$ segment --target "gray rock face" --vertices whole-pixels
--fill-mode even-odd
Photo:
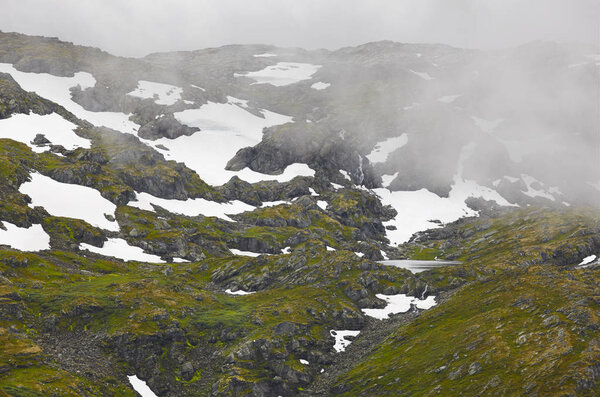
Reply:
[[[199,128],[186,126],[177,121],[172,114],[167,114],[152,121],[139,128],[138,135],[145,139],[155,140],[164,137],[171,139],[174,139],[180,136],[188,136],[200,130]]]

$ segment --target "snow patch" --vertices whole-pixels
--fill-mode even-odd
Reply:
[[[130,96],[146,99],[154,99],[155,104],[164,105],[172,105],[181,99],[182,88],[173,85],[142,80],[141,80],[138,83],[137,88],[133,91],[126,94]]]
[[[68,150],[73,150],[77,148],[91,148],[91,143],[88,139],[82,138],[75,134],[74,130],[78,126],[55,113],[44,115],[32,114],[14,114],[9,118],[0,120],[0,138],[6,138],[21,142],[31,147],[34,152],[40,153],[49,150],[49,146],[40,147],[31,143],[38,134],[43,134],[53,145],[61,145]]]
[[[595,261],[597,257],[596,255],[591,255],[586,257],[579,263],[578,267],[579,266],[584,266],[589,264]]]
[[[474,181],[462,179],[462,165],[474,147],[474,143],[464,147],[460,157],[458,174],[454,178],[454,182],[447,198],[441,197],[425,189],[421,189],[417,191],[390,191],[385,188],[373,189],[384,205],[391,205],[398,213],[394,219],[384,222],[384,226],[395,226],[397,230],[386,230],[386,235],[394,245],[406,242],[416,232],[432,228],[436,228],[440,225],[429,221],[435,218],[443,223],[452,222],[464,216],[474,216],[478,214],[465,204],[465,200],[470,197],[481,197],[487,200],[492,200],[503,206],[514,206],[494,190],[480,185]]]
[[[129,201],[128,206],[150,211],[154,211],[153,205],[159,206],[170,212],[190,216],[194,216],[201,215],[211,217],[217,217],[226,221],[235,222],[226,215],[237,214],[248,211],[253,211],[255,207],[242,202],[238,200],[222,203],[211,201],[201,198],[182,200],[158,198],[148,193],[136,193],[136,201]]]
[[[330,330],[330,335],[335,338],[335,343],[333,347],[336,352],[341,352],[345,351],[346,347],[353,341],[346,339],[347,336],[354,337],[358,336],[360,333],[360,331],[346,330]]]
[[[429,296],[425,299],[421,300],[421,299],[405,295],[405,294],[392,295],[376,294],[377,297],[387,302],[386,307],[381,309],[361,309],[364,314],[377,319],[381,320],[389,318],[389,315],[393,314],[402,313],[409,311],[413,303],[417,308],[427,310],[435,305],[435,296]]]
[[[126,114],[117,112],[93,112],[86,110],[80,105],[73,101],[71,96],[70,89],[79,85],[82,89],[94,87],[97,82],[91,74],[84,72],[78,72],[72,77],[60,77],[45,73],[28,73],[17,71],[12,65],[4,63],[0,63],[0,72],[9,73],[22,88],[27,91],[32,91],[42,97],[50,100],[59,104],[79,118],[86,120],[96,126],[103,126],[117,130],[126,133],[135,134],[140,126],[129,120],[130,114]]]
[[[299,360],[301,364],[305,365],[309,365],[309,362],[307,360],[301,359]]]
[[[19,189],[21,193],[26,194],[31,197],[32,201],[29,207],[39,206],[43,207],[52,215],[56,216],[74,218],[83,220],[94,226],[111,231],[119,231],[119,226],[117,222],[112,222],[105,218],[105,214],[114,216],[116,205],[102,197],[100,193],[96,190],[88,187],[78,185],[59,182],[41,174],[37,173],[31,173],[31,181],[23,183]]]
[[[318,82],[311,85],[311,88],[317,90],[323,90],[327,88],[331,85],[330,83]]]
[[[327,210],[326,209],[328,205],[328,202],[323,200],[318,200],[317,202],[317,206],[323,210]]]
[[[131,376],[128,376],[129,381],[131,384],[134,390],[142,397],[157,397],[157,396],[147,385],[145,381],[141,380],[135,375]]]
[[[521,174],[521,178],[526,184],[528,190],[522,193],[528,196],[533,198],[534,197],[541,197],[546,198],[550,200],[555,201],[555,197],[551,194],[543,190],[537,189],[531,186],[535,183],[542,185],[541,183],[533,177],[525,174]]]
[[[405,132],[399,136],[390,138],[376,144],[374,148],[369,155],[366,156],[371,163],[382,163],[386,161],[389,154],[402,147],[408,143],[408,136]]]
[[[27,228],[22,228],[3,220],[3,224],[6,230],[0,229],[0,244],[9,246],[12,248],[22,251],[38,251],[50,249],[50,237],[39,224],[35,224]]]
[[[262,53],[260,54],[256,54],[252,56],[254,57],[276,57],[277,55],[278,54],[268,53]]]
[[[166,263],[158,256],[145,253],[143,249],[139,247],[129,245],[125,240],[118,238],[109,238],[103,245],[101,248],[89,244],[83,243],[80,244],[79,249],[88,251],[107,256],[118,258],[127,261],[134,261],[156,263]]]
[[[251,84],[270,84],[274,86],[284,86],[293,84],[301,81],[310,79],[315,72],[322,66],[304,63],[284,62],[280,62],[258,71],[242,73],[234,73],[234,77],[247,77],[253,79],[255,82]]]
[[[259,253],[248,251],[244,251],[232,248],[228,250],[234,255],[245,256],[253,257],[257,257],[261,255],[268,255],[270,254]]]
[[[192,169],[206,182],[212,185],[222,185],[235,176],[250,183],[271,180],[286,182],[297,176],[314,176],[314,171],[307,165],[298,163],[289,165],[282,174],[276,175],[261,174],[246,168],[240,171],[233,171],[225,170],[227,162],[242,148],[256,146],[262,139],[262,132],[263,128],[291,122],[293,118],[265,110],[261,111],[264,118],[259,117],[243,109],[240,104],[240,100],[230,97],[230,102],[223,104],[210,102],[197,109],[188,109],[174,114],[175,118],[183,124],[202,129],[190,136],[181,136],[175,139],[162,138],[152,142],[147,141],[152,147],[162,145],[169,150],[164,154],[166,159],[185,163],[188,167]]]
[[[232,295],[247,295],[255,293],[255,291],[246,291],[240,290],[232,291],[231,289],[227,289],[226,291],[225,289],[225,293]]]

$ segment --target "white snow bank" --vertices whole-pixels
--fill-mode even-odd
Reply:
[[[147,385],[145,381],[141,380],[135,375],[131,376],[128,376],[129,381],[131,384],[134,390],[142,397],[157,397],[157,396]]]
[[[227,289],[226,291],[225,289],[225,293],[232,295],[247,295],[255,293],[255,291],[245,291],[241,290],[233,291],[231,289]]]
[[[300,363],[304,365],[309,365],[309,362],[307,360],[303,359],[299,359]]]
[[[41,250],[50,249],[49,240],[50,242],[50,237],[39,224],[35,224],[27,228],[22,228],[6,221],[1,222],[7,230],[0,229],[0,245],[7,245],[15,249],[23,251],[39,251]]]
[[[245,256],[253,257],[257,257],[261,255],[270,255],[268,254],[259,253],[248,251],[244,251],[232,248],[228,250],[234,255]]]
[[[531,186],[535,183],[542,184],[538,180],[531,176],[525,174],[521,174],[521,178],[526,184],[528,190],[522,193],[532,198],[537,197],[542,197],[551,200],[555,201],[555,197],[547,191],[536,189]]]
[[[311,85],[312,90],[313,89],[318,90],[323,90],[327,88],[331,85],[330,83],[318,82],[317,82]]]
[[[136,197],[137,201],[132,201],[128,203],[129,206],[150,211],[154,211],[152,204],[159,206],[170,212],[190,216],[195,216],[200,215],[220,218],[229,221],[234,221],[225,214],[238,214],[247,211],[253,211],[255,207],[244,203],[238,200],[222,203],[211,201],[201,198],[183,200],[167,199],[159,198],[147,193],[136,193]]]
[[[583,266],[591,263],[595,261],[597,257],[595,256],[597,255],[592,255],[585,257],[579,264],[579,266]]]
[[[106,256],[110,256],[127,261],[134,261],[156,263],[164,263],[159,256],[145,253],[142,248],[129,245],[124,239],[116,238],[109,238],[103,245],[101,248],[85,243],[81,243],[79,247],[82,250],[86,250]]]
[[[382,180],[382,185],[385,189],[386,188],[392,183],[394,179],[398,176],[399,172],[397,172],[392,175],[386,174],[385,174],[381,176]]]
[[[108,127],[126,133],[136,134],[139,126],[128,119],[130,115],[117,112],[93,112],[86,110],[80,105],[74,102],[71,97],[70,88],[79,85],[82,89],[93,87],[96,82],[94,78],[91,74],[84,72],[78,72],[72,77],[60,77],[45,73],[28,73],[17,71],[11,64],[0,63],[0,72],[9,73],[22,88],[27,91],[32,91],[42,97],[55,102],[62,106],[79,118],[86,120],[94,125]]]
[[[317,200],[317,206],[323,210],[327,210],[326,209],[328,206],[328,202],[324,200]]]
[[[339,170],[339,171],[346,180],[351,181],[351,177],[347,171],[343,170]]]
[[[371,163],[381,163],[386,161],[389,154],[402,147],[407,144],[408,140],[408,136],[405,132],[399,136],[390,138],[376,144],[374,148],[369,155],[366,156]]]
[[[242,73],[234,73],[234,77],[248,77],[256,81],[252,84],[270,84],[276,86],[284,86],[293,84],[301,81],[310,79],[315,72],[322,66],[304,63],[284,62],[280,62],[278,63],[267,67],[259,71]]]
[[[491,200],[503,206],[514,206],[494,190],[480,185],[471,180],[462,179],[462,165],[474,149],[474,143],[463,147],[459,161],[459,169],[457,174],[454,178],[454,182],[447,198],[441,197],[425,189],[421,189],[417,191],[390,191],[385,188],[373,189],[384,205],[391,205],[398,213],[394,219],[384,222],[384,226],[396,226],[396,230],[387,230],[386,235],[393,245],[405,242],[415,233],[426,229],[439,227],[439,225],[429,220],[438,220],[444,223],[452,222],[464,216],[474,216],[478,214],[465,204],[465,200],[470,197],[481,197],[487,200]]]
[[[429,296],[423,300],[403,294],[391,295],[377,294],[376,296],[381,299],[386,301],[387,303],[386,307],[381,309],[361,309],[365,315],[381,320],[388,318],[390,314],[403,313],[411,309],[411,304],[415,304],[418,309],[429,309],[435,305],[435,296]]]
[[[21,193],[26,194],[32,198],[31,207],[38,206],[44,207],[50,214],[55,216],[75,218],[83,220],[94,226],[111,231],[119,231],[119,226],[117,222],[106,219],[105,214],[113,216],[116,208],[114,204],[102,197],[97,190],[84,186],[59,182],[38,173],[31,173],[31,181],[23,183],[19,189]]]
[[[333,347],[336,352],[341,352],[345,351],[346,347],[352,342],[344,337],[348,336],[355,337],[359,335],[361,331],[345,330],[330,330],[330,335],[335,338],[335,343]]]
[[[439,102],[447,103],[451,103],[455,101],[457,99],[463,95],[461,94],[457,94],[455,95],[451,95],[443,96],[439,98],[438,99]]]
[[[260,54],[256,54],[252,56],[254,57],[276,57],[277,55],[278,54],[268,53],[262,53]]]
[[[155,147],[162,145],[169,149],[164,154],[167,159],[185,163],[190,168],[197,172],[204,181],[212,185],[222,185],[234,176],[251,183],[269,180],[275,180],[279,182],[286,182],[297,176],[314,176],[314,171],[305,164],[291,164],[280,175],[268,175],[259,173],[246,168],[240,171],[231,171],[225,170],[226,164],[241,148],[254,146],[262,140],[262,132],[263,128],[291,122],[293,118],[265,110],[261,111],[264,117],[259,117],[243,109],[240,104],[240,100],[230,97],[230,102],[223,104],[210,102],[197,109],[189,109],[175,114],[176,119],[181,123],[202,129],[190,136],[181,136],[175,139],[162,138],[152,142],[146,142]]]
[[[427,73],[425,72],[418,72],[411,69],[409,69],[410,72],[425,80],[433,80],[434,78]]]
[[[79,147],[84,148],[91,148],[91,142],[87,139],[80,137],[74,133],[76,125],[71,122],[66,120],[56,113],[45,115],[32,114],[14,114],[9,118],[0,120],[0,138],[7,138],[27,144],[35,152],[40,153],[49,150],[49,147],[42,147],[31,144],[38,132],[42,134],[53,144],[61,145],[68,150],[72,150]]]
[[[148,81],[139,80],[137,88],[133,91],[126,94],[130,96],[146,99],[154,99],[155,104],[164,105],[172,105],[181,99],[182,88],[173,85]]]

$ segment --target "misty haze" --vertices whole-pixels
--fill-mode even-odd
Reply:
[[[600,6],[594,1],[383,1],[216,1],[100,2],[6,0],[0,22],[0,396],[182,396],[599,395],[600,261]]]

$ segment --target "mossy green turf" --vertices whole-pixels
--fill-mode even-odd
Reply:
[[[599,239],[598,230],[600,218],[597,210],[558,210],[530,208],[514,211],[496,219],[466,219],[456,223],[457,236],[452,247],[439,248],[448,240],[426,240],[427,248],[437,253],[462,251],[463,265],[430,271],[424,278],[433,284],[441,274],[459,274],[467,269],[475,274],[474,279],[462,288],[445,303],[426,312],[415,321],[398,329],[370,355],[336,382],[345,395],[521,395],[535,392],[539,395],[598,395],[600,388],[594,381],[594,369],[600,361],[600,344],[598,340],[600,297],[599,270],[575,269],[590,242]],[[421,252],[418,243],[406,244],[407,252]],[[566,253],[564,259],[555,253]],[[570,257],[571,250],[579,253]]]

